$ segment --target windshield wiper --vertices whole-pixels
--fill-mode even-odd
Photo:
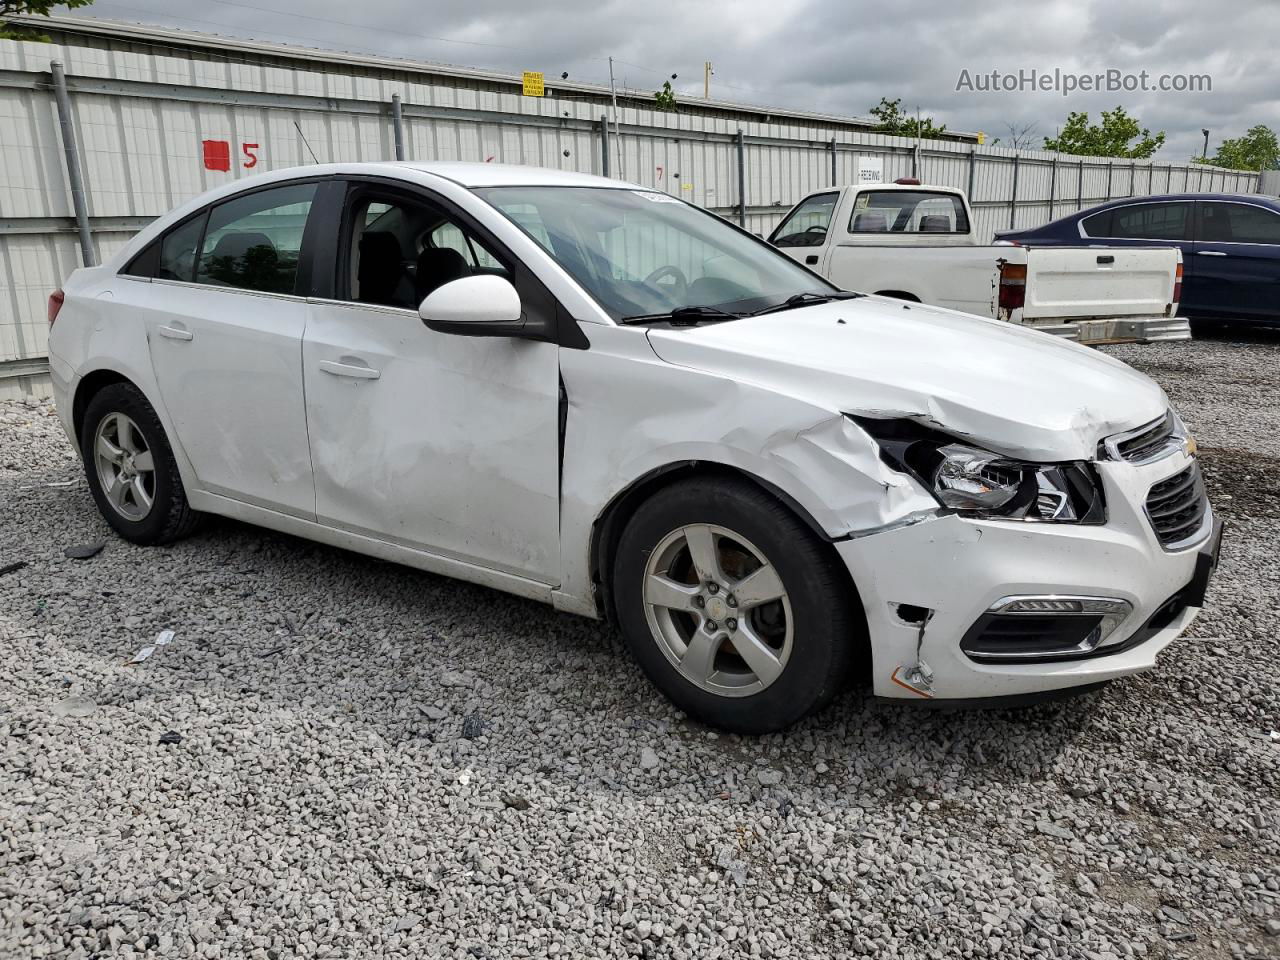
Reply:
[[[863,293],[839,291],[841,292],[821,293],[805,292],[791,296],[781,303],[755,311],[749,316],[757,316],[786,310],[801,306],[813,305],[838,300],[847,300],[867,296]]]
[[[674,326],[692,326],[704,321],[738,320],[743,314],[732,313],[713,306],[685,306],[666,313],[622,317],[620,322],[627,324],[661,321],[669,321]]]

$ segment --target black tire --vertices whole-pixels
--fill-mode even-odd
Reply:
[[[90,490],[103,518],[124,539],[143,545],[161,545],[183,538],[195,529],[203,516],[190,507],[168,439],[156,413],[141,391],[131,383],[114,383],[103,388],[90,399],[83,418],[80,435],[81,453]],[[107,499],[95,461],[95,437],[98,426],[113,413],[128,416],[142,436],[154,462],[154,494],[150,511],[139,520],[132,520],[118,512]]]
[[[1193,339],[1219,339],[1229,335],[1229,326],[1226,322],[1218,320],[1197,318],[1190,318],[1189,323],[1192,333]]]
[[[613,587],[617,617],[629,648],[649,678],[678,707],[696,719],[731,732],[757,734],[782,730],[825,705],[847,685],[851,668],[866,648],[865,626],[857,596],[829,545],[822,541],[781,502],[754,484],[725,477],[687,480],[662,489],[638,508],[621,536],[613,566]],[[792,620],[792,649],[780,675],[758,692],[737,696],[718,695],[690,681],[673,664],[647,617],[643,586],[650,556],[672,532],[691,524],[712,524],[744,536],[775,568],[788,595]],[[725,654],[736,656],[727,640],[713,656],[717,664]]]

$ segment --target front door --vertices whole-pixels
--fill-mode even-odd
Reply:
[[[450,280],[476,273],[499,273],[515,280],[526,310],[545,308],[511,259],[441,199],[379,185],[353,183],[338,234],[334,298],[313,301],[302,350],[307,414],[319,522],[550,584],[559,579],[559,347],[551,343],[442,334],[425,327],[416,307],[428,293]]]
[[[821,268],[822,255],[828,239],[833,214],[840,195],[838,190],[809,196],[795,207],[770,236],[769,242],[793,258],[816,270]]]
[[[304,518],[314,517],[314,489],[306,431],[301,362],[302,339],[307,319],[307,302],[295,290],[304,232],[317,188],[316,183],[299,183],[264,189],[231,199],[173,229],[162,241],[159,268],[152,282],[125,285],[131,310],[144,318],[156,382],[176,430],[176,438],[191,463],[201,488],[209,492]]]

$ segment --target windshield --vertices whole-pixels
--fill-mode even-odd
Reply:
[[[662,193],[613,187],[485,187],[474,190],[548,251],[615,320],[666,315],[685,307],[711,307],[734,314],[760,311],[803,293],[833,294],[837,289],[766,245],[707,212]]]

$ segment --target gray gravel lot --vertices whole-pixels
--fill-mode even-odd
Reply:
[[[169,549],[140,549],[113,538],[95,511],[74,456],[47,405],[0,404],[0,571],[0,607],[0,954],[6,957],[673,957],[1280,957],[1280,643],[1280,335],[1109,349],[1161,381],[1198,436],[1217,508],[1230,522],[1225,556],[1205,613],[1153,672],[1073,700],[1022,711],[942,713],[875,703],[855,692],[788,734],[750,739],[715,734],[680,717],[645,681],[608,628],[497,593],[224,521]],[[86,561],[64,558],[64,547],[101,540],[106,549]],[[165,627],[176,635],[139,664],[128,662]]]

